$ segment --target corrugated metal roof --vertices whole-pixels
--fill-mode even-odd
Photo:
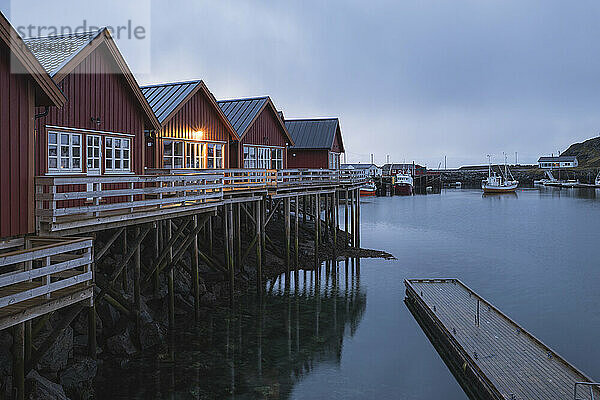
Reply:
[[[229,121],[240,138],[241,138],[264,105],[268,100],[268,96],[263,97],[238,99],[224,100],[218,101],[218,104]]]
[[[292,148],[296,149],[331,149],[334,142],[337,129],[339,123],[338,118],[331,118],[327,119],[304,119],[286,120],[285,124],[295,144]]]
[[[25,43],[36,57],[47,72],[53,76],[70,60],[103,31],[101,28],[100,30],[88,32],[33,38],[24,39]]]
[[[201,84],[202,80],[195,80],[193,81],[167,83],[145,86],[141,87],[142,92],[146,98],[158,120],[161,124],[184,99]]]
[[[557,162],[561,161],[572,162],[576,161],[576,156],[560,156],[556,157],[540,157],[537,162],[550,162],[552,161]]]

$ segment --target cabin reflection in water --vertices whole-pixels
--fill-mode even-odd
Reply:
[[[254,295],[240,298],[233,310],[224,308],[207,315],[205,322],[199,326],[180,327],[168,354],[137,360],[125,371],[115,371],[113,376],[107,376],[106,383],[98,392],[101,398],[189,398],[288,399],[295,384],[322,363],[336,365],[340,363],[344,339],[355,334],[366,309],[366,294],[360,286],[360,259],[350,259],[339,262],[325,262],[319,271],[296,271],[267,282],[262,300]],[[173,362],[163,361],[172,357]]]

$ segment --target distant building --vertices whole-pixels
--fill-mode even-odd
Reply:
[[[357,164],[342,164],[342,169],[351,168],[366,171],[367,175],[371,177],[381,176],[382,174],[382,168],[377,166],[374,164],[367,163],[363,164],[364,163],[359,163]]]
[[[538,164],[539,168],[546,169],[571,168],[574,168],[578,166],[578,159],[574,156],[560,156],[556,157],[539,157]]]
[[[392,164],[385,164],[382,168],[382,172],[383,176],[394,176],[399,173],[403,172],[408,173],[413,176],[426,175],[427,173],[427,168],[423,166],[417,164],[407,163],[401,163],[397,164],[396,163]]]
[[[293,140],[293,145],[288,152],[288,162],[289,168],[306,168],[339,169],[341,155],[344,151],[340,124],[338,118],[326,118],[318,119],[285,119],[285,125]]]

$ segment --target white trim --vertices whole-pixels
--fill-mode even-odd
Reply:
[[[86,148],[84,141],[85,137],[83,133],[79,132],[66,132],[54,130],[46,130],[46,157],[48,173],[65,174],[71,174],[84,173],[84,159],[83,155]],[[61,135],[69,135],[69,141],[68,145],[69,150],[69,154],[67,157],[70,166],[67,168],[61,168],[61,147],[64,146],[61,142]],[[79,168],[73,168],[71,165],[73,160],[75,159],[72,154],[74,145],[72,143],[72,139],[75,134],[79,137],[79,145],[74,147],[79,147]],[[50,146],[56,146],[56,156],[51,157],[56,159],[57,165],[56,167],[50,167],[50,158],[51,158],[49,150]],[[56,135],[56,143],[50,143],[49,138],[50,134]]]
[[[127,136],[134,137],[137,135],[133,134],[115,132],[103,131],[86,129],[78,128],[66,127],[50,125],[46,125],[46,128],[55,129],[62,129],[72,131],[91,133],[97,134],[110,135],[114,135]]]
[[[165,136],[157,136],[156,139],[165,140],[178,141],[189,142],[208,143],[225,144],[229,143],[227,141],[209,140],[180,138],[171,137]]]

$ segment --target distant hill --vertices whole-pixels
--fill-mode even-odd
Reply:
[[[600,137],[594,137],[596,138],[589,139],[583,142],[573,144],[564,152],[560,155],[569,156],[576,156],[580,167],[585,168],[600,167]]]

